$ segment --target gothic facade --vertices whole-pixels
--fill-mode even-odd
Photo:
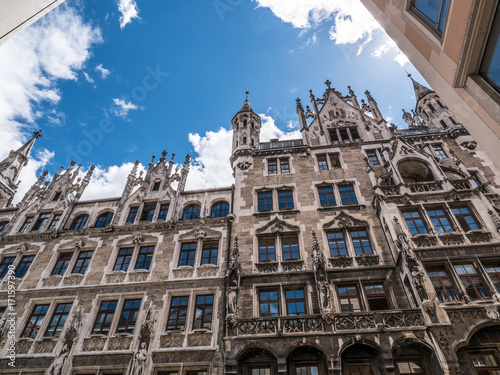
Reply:
[[[500,371],[500,235],[499,172],[435,92],[412,80],[417,101],[415,109],[402,114],[408,128],[400,129],[386,122],[369,92],[360,102],[352,90],[345,96],[327,83],[322,98],[310,93],[311,108],[296,100],[301,139],[260,141],[261,121],[247,99],[232,120],[233,135],[231,163],[234,174],[233,187],[194,191],[185,191],[190,162],[189,155],[179,169],[165,151],[157,162],[154,156],[143,175],[135,165],[119,198],[88,201],[80,199],[92,176],[93,167],[83,177],[74,163],[48,180],[46,171],[15,207],[11,205],[20,171],[40,133],[0,164],[0,313],[0,371],[6,374],[153,375],[276,375],[495,374]]]

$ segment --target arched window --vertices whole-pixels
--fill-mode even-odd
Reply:
[[[398,164],[398,169],[405,183],[427,182],[436,181],[429,167],[426,163],[416,160],[405,160]]]
[[[100,228],[107,227],[111,222],[113,217],[113,213],[112,212],[108,212],[101,215],[98,218],[95,225],[95,228]]]
[[[9,222],[7,221],[2,221],[4,222],[0,222],[0,236],[3,233],[7,226]]]
[[[70,227],[70,230],[78,230],[84,228],[88,219],[88,215],[84,214],[79,216],[74,219]]]
[[[229,213],[229,204],[225,202],[218,202],[213,205],[211,211],[211,217],[215,218],[216,217],[224,217],[228,215]]]
[[[198,205],[191,205],[187,207],[186,207],[183,213],[183,220],[195,220],[200,218],[200,206]]]

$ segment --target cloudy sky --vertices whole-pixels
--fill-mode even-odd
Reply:
[[[126,177],[136,159],[145,165],[163,150],[176,154],[176,162],[182,163],[186,154],[191,154],[193,162],[187,188],[194,189],[232,185],[229,161],[232,133],[230,120],[241,107],[248,87],[253,110],[261,116],[263,123],[262,140],[297,137],[298,122],[295,110],[295,98],[300,97],[306,106],[311,88],[318,98],[323,94],[327,78],[336,89],[346,94],[350,84],[360,100],[368,89],[388,121],[402,127],[401,108],[410,109],[415,105],[414,92],[405,70],[426,85],[422,78],[358,0],[193,0],[175,1],[130,0],[100,1],[69,0],[0,47],[0,160],[28,139],[34,130],[42,129],[43,137],[37,141],[28,167],[23,171],[17,201],[45,168],[52,174],[72,160],[82,164],[84,171],[94,164],[98,167],[84,196],[86,200],[120,195]]]

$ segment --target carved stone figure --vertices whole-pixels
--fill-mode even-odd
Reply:
[[[424,280],[423,282],[424,273],[419,270],[418,266],[414,265],[412,268],[412,272],[411,272],[413,280],[413,283],[422,301],[428,299],[427,293],[424,286]]]
[[[323,275],[321,275],[319,281],[318,279],[317,285],[319,292],[320,297],[320,301],[322,308],[329,308],[330,306],[330,293],[329,286]]]
[[[145,363],[147,359],[148,355],[147,348],[147,344],[144,342],[142,342],[137,352],[135,353],[132,368],[130,374],[131,375],[144,375],[145,367]]]
[[[66,362],[69,355],[69,351],[67,345],[65,344],[61,350],[59,354],[54,360],[51,366],[47,371],[47,375],[61,375],[63,367]]]
[[[237,282],[236,280],[233,280],[228,292],[228,313],[231,314],[235,314],[236,316],[237,308],[237,293],[238,289]]]

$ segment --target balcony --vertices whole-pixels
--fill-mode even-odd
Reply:
[[[271,142],[260,143],[259,148],[261,150],[280,149],[285,148],[298,147],[302,147],[303,145],[303,140],[301,139],[296,139],[294,140],[275,141]]]
[[[329,324],[318,315],[287,316],[259,318],[243,318],[239,319],[234,329],[229,332],[230,335],[239,336],[281,335],[290,334],[314,334],[328,332],[359,331],[357,332],[384,330],[405,330],[409,328],[415,328],[419,329],[425,327],[425,319],[420,309],[408,309],[406,310],[395,310],[349,313],[338,313],[333,315],[331,324]]]

